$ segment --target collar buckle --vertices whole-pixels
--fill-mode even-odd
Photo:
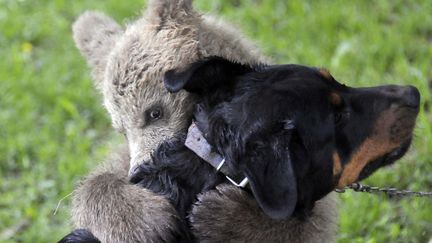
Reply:
[[[234,180],[227,176],[226,177],[234,186],[238,187],[243,188],[247,186],[249,181],[247,177],[246,177],[239,183],[235,182]]]
[[[238,183],[233,179],[226,175],[225,176],[234,186],[243,188],[247,185],[249,181],[247,177],[244,177],[244,179],[242,179],[240,183]],[[219,164],[216,169],[218,172],[221,169],[225,162],[226,161],[224,157]]]

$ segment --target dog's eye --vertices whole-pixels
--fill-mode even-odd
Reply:
[[[163,113],[161,108],[159,107],[155,107],[146,111],[146,115],[147,121],[155,121],[160,119],[161,118],[162,118]]]
[[[347,110],[341,110],[343,111],[336,112],[335,115],[335,124],[338,125],[339,125],[348,119],[350,115],[350,112]]]
[[[286,130],[291,130],[295,128],[295,125],[293,120],[287,119],[289,120],[285,120],[283,123],[283,129]]]

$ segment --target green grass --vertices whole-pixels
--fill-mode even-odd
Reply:
[[[94,89],[84,61],[74,46],[71,35],[70,26],[74,19],[86,9],[96,9],[106,12],[121,23],[138,15],[142,7],[142,1],[123,1],[9,0],[0,0],[0,141],[0,242],[53,242],[72,229],[69,220],[70,197],[66,197],[55,216],[54,211],[59,200],[69,194],[77,180],[97,164],[109,150],[110,145],[119,141],[112,129],[107,115],[101,105],[101,98]],[[408,155],[396,165],[378,172],[366,181],[370,184],[420,190],[432,190],[432,114],[429,110],[431,99],[431,91],[427,84],[432,78],[432,1],[407,1],[399,0],[377,1],[305,1],[215,0],[211,1],[197,0],[195,6],[201,10],[221,16],[237,25],[277,62],[302,64],[327,67],[337,79],[353,86],[363,86],[393,83],[415,85],[421,90],[423,107],[419,116],[414,143]],[[349,192],[342,195],[339,242],[426,242],[432,238],[432,199],[420,198],[396,199]]]

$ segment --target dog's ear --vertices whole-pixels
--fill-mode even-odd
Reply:
[[[184,88],[186,91],[201,94],[213,91],[222,86],[227,85],[235,81],[235,77],[251,71],[254,69],[249,66],[237,63],[235,63],[220,57],[210,57],[192,64],[183,71],[170,70],[165,73],[164,82],[166,89],[170,92],[177,92]]]
[[[293,215],[297,202],[297,186],[296,179],[288,146],[291,135],[290,130],[282,136],[267,144],[263,147],[250,152],[246,151],[249,156],[246,156],[247,160],[242,163],[244,172],[249,180],[253,194],[258,203],[264,212],[270,217],[274,219],[286,219]]]

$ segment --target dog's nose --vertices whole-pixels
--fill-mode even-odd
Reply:
[[[390,85],[385,87],[383,91],[388,95],[393,98],[397,99],[400,103],[401,105],[408,106],[414,108],[418,108],[420,103],[420,94],[417,88],[411,85],[405,86]]]
[[[415,108],[418,108],[420,103],[420,94],[417,88],[413,86],[409,85],[410,86],[405,86],[401,88],[402,92],[401,97],[403,103],[407,106]]]

